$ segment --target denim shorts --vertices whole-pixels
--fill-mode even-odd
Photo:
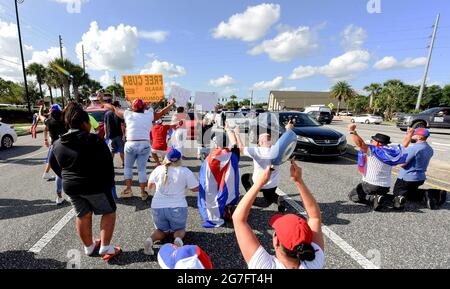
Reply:
[[[124,146],[123,137],[122,139],[121,135],[110,140],[109,145],[110,151],[115,154],[124,153]]]
[[[165,233],[171,232],[175,232],[181,230],[185,230],[187,226],[188,208],[164,208],[162,209],[152,209],[153,221],[157,229]]]

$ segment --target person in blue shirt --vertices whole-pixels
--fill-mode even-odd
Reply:
[[[427,178],[426,173],[431,160],[434,154],[433,148],[426,142],[430,136],[430,131],[425,128],[415,129],[414,136],[411,141],[415,145],[407,148],[406,153],[408,156],[406,162],[401,167],[400,173],[394,188],[394,209],[403,210],[408,199],[409,200],[421,200],[419,188],[424,184]]]

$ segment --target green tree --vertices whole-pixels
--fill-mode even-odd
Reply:
[[[422,107],[427,108],[439,107],[441,104],[443,97],[444,97],[443,90],[439,85],[432,85],[434,86],[426,87],[424,94],[424,96],[422,102]]]
[[[366,96],[362,95],[358,95],[349,100],[348,104],[351,109],[357,114],[368,111],[370,108],[370,98]]]
[[[397,110],[398,101],[401,97],[404,91],[405,85],[402,81],[398,80],[389,80],[383,84],[383,88],[379,98],[377,98],[375,102],[375,107],[380,111],[384,111],[384,115],[387,120],[392,120],[394,112]]]
[[[373,83],[368,86],[365,87],[364,90],[369,93],[370,99],[369,105],[370,109],[372,109],[374,104],[374,99],[379,96],[382,90],[382,85],[378,83]]]
[[[116,84],[108,86],[105,90],[106,92],[111,94],[115,93],[117,97],[118,96],[123,97],[125,96],[125,92],[123,87],[120,83],[116,83]]]
[[[37,77],[36,78],[36,80],[39,86],[40,97],[44,99],[44,95],[42,89],[42,84],[44,84],[46,76],[46,69],[43,65],[36,63],[31,63],[26,69],[27,76],[28,75]]]
[[[242,107],[250,107],[251,103],[251,100],[249,99],[246,99],[242,100],[240,103],[239,101],[239,106]]]
[[[352,87],[348,82],[344,81],[340,81],[334,85],[331,90],[331,96],[336,99],[338,100],[338,104],[337,111],[339,114],[340,110],[341,102],[344,101],[348,101],[352,99],[356,94]]]
[[[24,100],[24,90],[22,86],[18,84],[11,81],[3,80],[5,79],[0,78],[0,103],[11,104],[23,104]]]
[[[440,106],[450,106],[450,85],[446,85],[445,87],[444,85],[443,91],[442,89],[443,95],[442,100]]]

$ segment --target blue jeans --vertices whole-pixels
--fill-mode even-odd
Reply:
[[[165,233],[174,232],[181,230],[185,230],[187,226],[188,208],[163,208],[159,209],[152,209],[153,222],[154,222],[156,228],[161,231]]]
[[[57,176],[56,179],[57,194],[61,194],[63,189],[62,186],[62,180],[61,178]]]
[[[142,142],[127,142],[125,145],[125,164],[124,175],[126,180],[133,180],[133,168],[136,161],[137,163],[139,182],[141,184],[147,183],[147,171],[146,173],[147,166],[147,162],[151,152],[150,142]]]

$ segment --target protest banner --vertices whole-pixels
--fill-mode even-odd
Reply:
[[[173,87],[172,85],[171,97],[172,99],[176,99],[177,105],[177,106],[182,107],[187,107],[188,102],[190,101],[191,95],[191,91],[190,91],[174,85]]]
[[[195,106],[196,108],[201,107],[202,111],[214,111],[218,103],[218,94],[215,92],[196,92],[195,99]]]
[[[162,74],[149,74],[145,75],[122,75],[123,84],[126,96],[130,101],[132,101],[138,98],[142,99],[145,102],[151,103],[163,101],[164,97],[164,83]]]

